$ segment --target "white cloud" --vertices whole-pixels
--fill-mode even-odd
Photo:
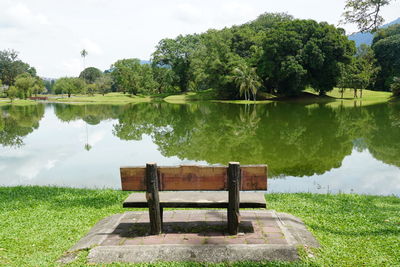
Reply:
[[[200,22],[203,15],[205,15],[199,7],[194,6],[194,5],[187,2],[184,2],[186,3],[179,4],[175,12],[174,13],[174,17],[181,21],[185,23],[196,24]]]
[[[22,3],[18,3],[8,7],[4,9],[2,16],[2,22],[6,22],[5,24],[11,27],[29,27],[33,25],[45,25],[49,24],[48,18],[40,13],[35,13],[30,10],[28,6]]]

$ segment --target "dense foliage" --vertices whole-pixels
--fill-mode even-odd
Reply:
[[[32,76],[36,76],[36,70],[28,64],[18,59],[18,52],[11,50],[4,50],[0,52],[0,79],[4,85],[13,85],[17,76],[24,73],[28,73]]]
[[[89,67],[85,69],[80,73],[79,78],[83,79],[88,83],[93,83],[99,78],[102,76],[102,72],[98,69],[94,67]]]
[[[354,53],[354,44],[348,40],[343,31],[325,23],[320,23],[310,20],[294,20],[286,14],[266,14],[262,15],[256,20],[240,26],[218,30],[210,30],[205,33],[198,35],[179,36],[175,39],[162,39],[153,55],[153,60],[156,64],[170,66],[175,75],[181,91],[194,90],[202,90],[212,88],[218,91],[220,97],[231,98],[239,98],[243,93],[243,87],[231,77],[238,74],[238,69],[246,70],[255,69],[259,77],[255,77],[250,71],[242,72],[249,76],[244,79],[261,80],[263,86],[257,86],[258,88],[282,95],[290,95],[297,94],[309,85],[322,94],[330,90],[336,85],[339,75],[339,63],[348,63]]]
[[[110,69],[104,72],[94,67],[85,68],[78,77],[62,78],[55,82],[45,81],[46,91],[58,94],[82,94],[93,95],[97,93],[104,94],[117,91],[134,95],[168,94],[210,90],[220,99],[236,99],[255,100],[273,95],[278,96],[296,96],[309,87],[323,96],[337,85],[343,93],[346,88],[354,89],[354,97],[362,96],[362,89],[373,88],[380,90],[390,90],[395,77],[400,76],[400,63],[398,55],[400,51],[400,26],[394,26],[376,32],[372,48],[362,45],[357,52],[353,41],[349,41],[343,30],[325,22],[318,23],[312,20],[300,20],[283,13],[264,13],[256,19],[245,24],[219,30],[212,29],[200,34],[180,35],[175,38],[167,38],[160,40],[152,56],[150,63],[145,63],[135,58],[121,59],[113,63]],[[44,85],[37,80],[35,69],[17,59],[17,52],[10,50],[0,51],[0,79],[7,87],[13,85],[9,95],[12,99],[16,97],[25,98],[44,91]],[[363,12],[375,6],[386,5],[388,1],[363,1],[358,7],[358,0],[348,0],[346,8],[354,8],[355,16],[361,16]],[[85,49],[80,53],[84,61],[88,53]],[[360,20],[356,23],[370,23],[370,17],[364,21]]]
[[[376,81],[375,88],[379,90],[389,90],[395,76],[400,76],[400,25],[394,25],[388,28],[380,30],[375,36],[374,38],[372,47],[375,53],[376,58],[378,64],[380,68]]]
[[[321,94],[325,94],[328,91],[332,90],[337,83],[340,74],[339,63],[349,63],[354,52],[354,43],[350,42],[344,34],[344,31],[326,23],[320,23],[310,20],[293,20],[280,25],[281,26],[269,31],[264,43],[264,52],[259,62],[259,72],[265,83],[266,87],[270,88],[281,94],[288,95],[296,94],[304,90],[307,86],[311,86],[315,90]]]

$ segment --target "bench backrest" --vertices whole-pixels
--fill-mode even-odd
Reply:
[[[175,167],[157,167],[158,187],[158,191],[215,191],[228,190],[228,167],[222,166],[179,166]],[[244,191],[267,190],[267,165],[245,165],[240,167],[241,173],[240,190]],[[127,191],[146,191],[146,166],[141,167],[120,167],[121,178],[122,190]]]

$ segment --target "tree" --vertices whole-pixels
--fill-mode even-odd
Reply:
[[[64,94],[64,93],[68,95],[70,98],[72,94],[77,93],[82,93],[84,89],[86,84],[85,84],[84,80],[80,79],[81,78],[64,77],[57,80],[54,85],[54,89],[56,94]]]
[[[8,97],[11,101],[12,104],[13,101],[16,97],[18,93],[18,91],[16,87],[14,86],[10,86],[7,91],[7,95]]]
[[[343,19],[342,23],[355,23],[361,32],[367,32],[371,31],[373,32],[377,31],[379,26],[383,24],[384,20],[380,14],[382,7],[388,5],[393,0],[346,0],[346,3],[344,12],[342,15]]]
[[[178,86],[182,92],[187,91],[188,89],[191,78],[190,66],[191,64],[191,56],[196,50],[199,43],[200,39],[199,35],[188,35],[184,36],[180,35],[175,39],[162,39],[158,44],[155,51],[152,55],[152,62],[159,66],[163,66],[171,68],[175,75],[175,79],[174,84]]]
[[[245,99],[246,100],[250,100],[250,92],[253,96],[253,100],[255,101],[258,88],[261,86],[260,78],[258,76],[254,68],[251,68],[246,65],[241,65],[233,70],[233,78],[236,84],[239,88],[240,95],[241,97],[244,93]]]
[[[120,91],[129,92],[134,95],[140,93],[147,94],[153,92],[157,89],[158,85],[154,78],[152,67],[148,64],[141,64],[139,59],[124,59],[118,61],[112,65],[113,70],[111,73],[114,83]]]
[[[356,62],[358,66],[359,73],[357,74],[357,78],[360,91],[360,96],[362,99],[363,90],[372,85],[375,80],[377,74],[379,69],[376,65],[376,61],[375,57],[374,52],[371,47],[363,43],[357,50],[356,57]]]
[[[89,96],[93,96],[95,93],[96,92],[98,91],[98,85],[96,84],[88,84],[85,86],[85,90],[86,94],[91,95]]]
[[[125,92],[129,92],[132,94],[137,94],[139,86],[140,80],[140,75],[139,77],[140,69],[140,59],[122,59],[114,63],[111,67],[114,70],[110,73],[119,91]]]
[[[18,53],[14,50],[4,50],[0,52],[0,79],[4,84],[9,86],[14,84],[14,82],[17,76],[24,73],[28,73],[32,76],[36,76],[36,70],[32,67],[18,59]]]
[[[94,67],[89,67],[85,69],[80,73],[79,78],[83,79],[87,82],[85,83],[94,83],[96,79],[97,79],[102,76],[103,73],[98,69]]]
[[[15,87],[17,88],[20,98],[24,98],[25,99],[31,96],[33,87],[37,81],[37,80],[28,73],[24,73],[19,75],[18,75],[15,80]]]
[[[103,97],[106,93],[111,92],[112,82],[111,75],[109,74],[103,74],[95,80],[95,84],[97,85],[97,91],[103,95]]]
[[[340,73],[339,63],[349,63],[355,51],[355,47],[353,42],[349,41],[344,31],[326,23],[318,23],[312,20],[294,20],[285,22],[270,30],[264,40],[264,51],[258,63],[258,73],[264,82],[264,86],[277,93],[283,95],[295,95],[299,93],[309,86],[322,95],[331,90],[336,86]]]
[[[80,53],[80,54],[83,59],[84,70],[86,68],[85,65],[86,67],[85,60],[88,54],[88,51],[85,49],[83,49]]]
[[[377,62],[377,64],[380,68],[379,72],[378,72],[374,88],[378,90],[390,90],[390,86],[393,80],[393,77],[400,77],[400,25],[394,25],[384,29],[378,31],[374,38],[372,46]]]
[[[174,84],[173,86],[174,80],[174,75],[173,71],[169,68],[165,67],[160,67],[153,63],[152,65],[152,69],[153,77],[157,85],[157,92],[160,94],[168,92],[173,92],[174,90]]]
[[[400,96],[400,77],[395,77],[394,76],[393,81],[391,85],[391,89],[393,93],[393,96],[398,97]]]

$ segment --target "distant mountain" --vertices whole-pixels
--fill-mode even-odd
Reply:
[[[140,62],[142,65],[145,64],[151,64],[151,61],[147,60],[140,60]]]
[[[348,38],[351,40],[355,41],[357,47],[358,47],[362,44],[364,44],[371,45],[373,40],[373,34],[368,32],[366,33],[359,33],[361,32],[350,35]],[[389,23],[382,26],[381,28],[386,28],[392,25],[396,24],[400,24],[400,18],[397,19]]]

